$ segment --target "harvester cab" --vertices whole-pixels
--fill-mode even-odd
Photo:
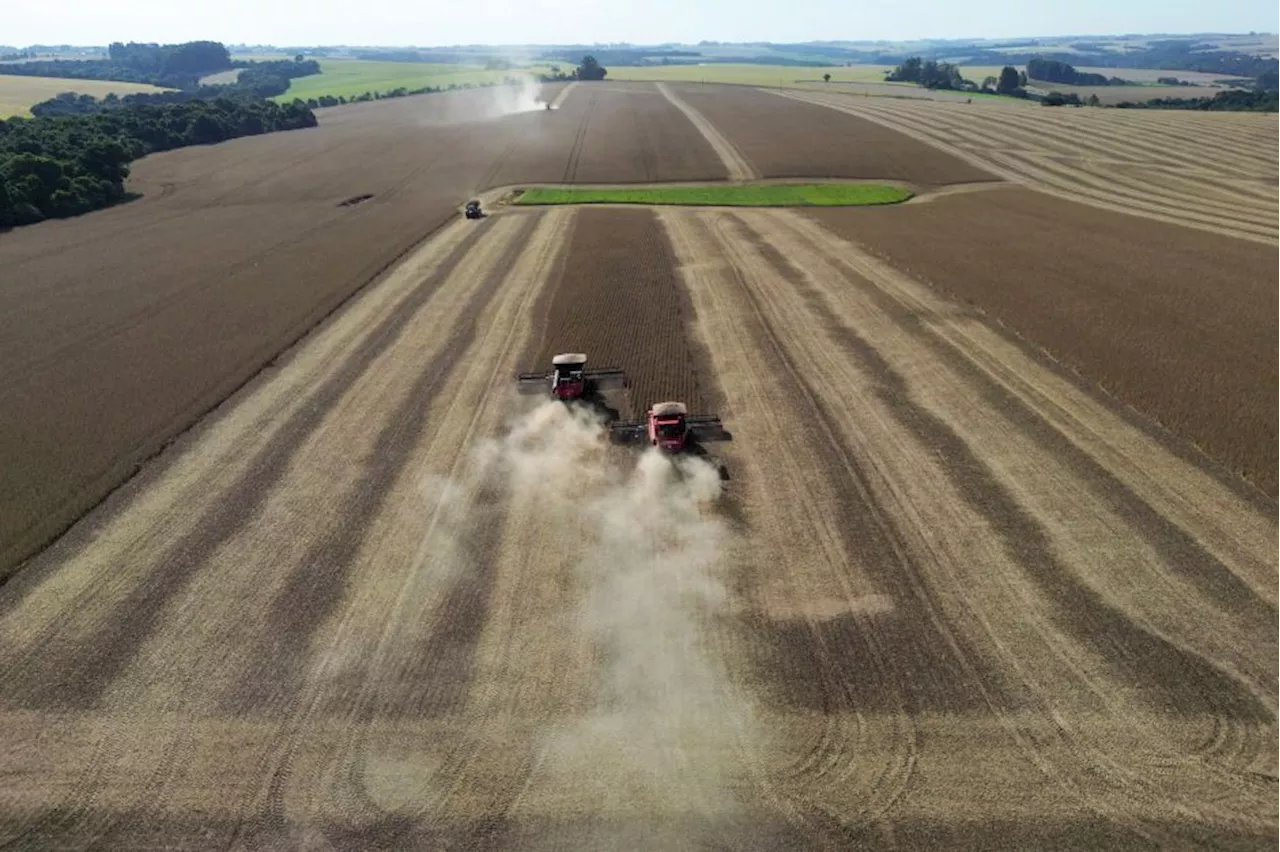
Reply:
[[[472,200],[466,203],[464,214],[467,219],[479,219],[483,218],[485,214],[481,211],[481,203],[477,200]]]
[[[730,440],[730,433],[724,429],[721,419],[714,415],[689,415],[686,404],[678,402],[661,402],[653,405],[646,413],[645,420],[615,423],[611,427],[611,439],[618,444],[639,443],[647,439],[650,445],[666,452],[676,453],[691,449],[694,445],[706,442]]]
[[[586,369],[587,355],[580,353],[564,353],[552,357],[552,370],[535,373],[522,373],[517,376],[520,393],[541,393],[549,390],[553,398],[566,401],[595,397],[601,390],[626,387],[625,372],[617,369]]]

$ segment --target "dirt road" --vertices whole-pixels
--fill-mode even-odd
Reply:
[[[1276,832],[1276,507],[1180,455],[985,321],[808,218],[789,212],[521,210],[449,226],[241,391],[0,590],[1,842],[16,848],[550,848],[686,849],[1272,846]],[[557,296],[590,280],[594,257],[615,289],[678,286],[687,301],[660,299],[669,337],[619,334],[653,396],[695,387],[735,434],[718,452],[731,476],[606,447],[597,426],[550,404],[517,399],[509,377],[559,343],[573,316]],[[669,243],[629,274],[595,237],[624,228]]]

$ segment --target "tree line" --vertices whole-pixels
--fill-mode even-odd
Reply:
[[[492,81],[476,83],[451,83],[441,86],[426,86],[414,88],[398,87],[390,90],[376,91],[366,91],[360,94],[348,96],[323,95],[306,99],[305,104],[312,109],[332,107],[341,105],[412,96],[475,88],[489,88],[506,85],[516,85],[521,81],[509,76],[500,81]]]
[[[193,92],[201,90],[199,79],[207,75],[237,68],[242,69],[238,83],[233,85],[245,90],[252,89],[266,97],[285,92],[292,78],[321,73],[318,62],[298,56],[291,60],[277,60],[261,62],[233,61],[227,48],[219,42],[198,41],[169,45],[116,42],[109,46],[109,58],[102,60],[38,60],[4,65],[3,74],[139,83]],[[212,97],[218,93],[203,92],[195,97]]]
[[[315,114],[299,100],[287,105],[247,98],[218,98],[214,100],[155,105],[135,105],[88,114],[0,120],[0,228],[29,224],[45,219],[73,216],[116,203],[126,197],[124,186],[130,162],[149,153],[193,145],[213,143],[236,137],[317,126]]]
[[[1082,86],[1133,85],[1130,81],[1117,77],[1108,77],[1102,74],[1081,72],[1067,62],[1035,57],[1026,62],[1026,73],[1030,79]]]
[[[1141,102],[1123,102],[1116,105],[1117,108],[1130,109],[1172,109],[1213,111],[1280,112],[1280,94],[1274,88],[1270,89],[1257,88],[1251,91],[1233,89],[1219,92],[1211,97],[1191,98],[1159,98]]]
[[[584,56],[580,64],[569,73],[564,73],[558,65],[550,65],[548,74],[540,75],[540,80],[544,82],[553,82],[574,80],[593,81],[603,80],[607,74],[607,70],[593,55],[589,54]]]

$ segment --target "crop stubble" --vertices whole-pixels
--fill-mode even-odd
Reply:
[[[809,727],[785,713],[762,727],[787,733],[778,752],[758,755],[780,811],[797,815],[812,840],[834,830],[833,819],[864,842],[911,837],[910,845],[984,845],[998,837],[1022,845],[1204,842],[1215,835],[1254,843],[1275,827],[1265,782],[1237,786],[1238,772],[1266,772],[1274,733],[1274,521],[1265,510],[1186,462],[992,330],[982,317],[945,303],[921,285],[794,213],[662,213],[672,231],[734,426],[755,451],[727,450],[743,491],[751,544],[736,562],[751,616],[741,641],[779,689],[780,706],[811,693],[821,714]],[[1197,770],[1164,777],[1149,768],[1190,755],[1218,727],[1232,743]],[[1003,811],[1012,800],[1037,812],[1034,824]],[[851,517],[871,531],[839,543]],[[940,817],[962,801],[965,819]],[[844,516],[835,493],[853,504]],[[835,490],[823,480],[840,470]],[[1196,815],[1179,826],[1177,811]]]
[[[148,840],[246,846],[418,847],[658,846],[713,842],[738,848],[1212,845],[1266,846],[1274,836],[1275,658],[1274,505],[1232,487],[970,309],[942,299],[914,266],[890,265],[869,251],[885,234],[782,211],[740,213],[590,209],[506,212],[483,223],[456,222],[339,314],[0,590],[0,706],[9,740],[0,771],[46,782],[13,785],[0,802],[4,840],[131,847]],[[557,731],[592,735],[592,686],[611,663],[576,618],[591,531],[539,488],[494,493],[478,448],[506,429],[511,372],[542,367],[554,352],[579,348],[632,374],[631,412],[665,396],[720,408],[737,439],[723,448],[731,474],[728,598],[689,609],[701,652],[726,673],[692,713],[674,719],[692,750],[636,763],[679,795],[655,796],[643,777],[611,774],[650,732],[620,728],[569,775],[556,770]],[[89,690],[61,690],[48,673],[82,671],[101,643],[120,655]],[[689,699],[659,665],[650,704],[661,707]],[[573,489],[576,457],[553,458],[543,476]],[[930,211],[1021,191],[944,198],[903,210]],[[163,597],[139,611],[133,593],[158,583]],[[173,549],[177,538],[209,545],[189,556]],[[655,611],[653,648],[672,641]],[[111,625],[141,614],[124,637]],[[287,677],[268,663],[280,651]]]
[[[869,119],[962,157],[1001,176],[1046,193],[1108,209],[1275,245],[1277,238],[1277,130],[1274,121],[1261,114],[1146,110],[1046,109],[994,102],[966,104],[849,97],[817,93],[777,92],[781,96]]]
[[[794,101],[745,87],[665,84],[721,131],[762,177],[835,177],[902,180],[920,185],[942,185],[999,179],[990,172],[868,121],[844,113]]]
[[[566,135],[582,129],[572,161],[595,182],[715,178],[724,175],[719,160],[693,127],[650,86],[641,94],[573,91],[558,111],[537,111],[476,124],[465,121],[483,91],[410,98],[327,110],[318,129],[250,138],[156,155],[135,163],[132,185],[145,199],[81,218],[19,229],[0,238],[0,359],[6,366],[0,385],[8,404],[0,418],[0,466],[7,476],[0,497],[0,577],[90,507],[178,433],[273,359],[279,352],[454,213],[459,199],[504,182],[566,179]],[[628,136],[612,127],[626,108],[614,101],[641,104],[646,133]],[[372,198],[348,208],[338,203],[368,193]],[[602,111],[608,121],[589,121],[594,111]]]
[[[368,752],[385,762],[405,745],[394,720],[404,717],[468,732],[469,673],[478,663],[489,598],[500,578],[526,570],[503,565],[539,554],[528,548],[495,560],[486,539],[503,524],[503,506],[486,500],[481,482],[468,474],[477,441],[496,432],[506,412],[511,374],[531,333],[534,297],[550,274],[570,212],[552,210],[475,225],[460,223],[414,256],[397,280],[372,290],[242,395],[239,402],[178,442],[176,464],[134,481],[99,511],[94,528],[64,538],[6,588],[4,703],[13,761],[31,757],[24,746],[45,736],[29,709],[63,707],[87,722],[45,750],[47,778],[63,778],[68,786],[6,805],[5,831],[72,838],[103,834],[129,846],[186,809],[192,795],[223,831],[252,845],[288,841],[287,824],[310,806],[283,793],[304,777],[335,786],[327,798],[354,823],[367,805],[346,801],[342,775]],[[212,741],[258,746],[198,757],[193,750]],[[111,779],[159,779],[137,798]],[[477,512],[463,520],[451,516],[461,489]],[[164,529],[185,532],[186,544],[154,532],[161,519]],[[155,605],[138,607],[135,596],[161,590]],[[342,718],[378,721],[366,730],[337,721]],[[545,683],[548,676],[526,665],[522,675]],[[455,745],[474,750],[479,731]],[[213,535],[218,546],[186,552]],[[435,486],[440,476],[454,480],[452,489]],[[204,655],[210,646],[238,652]],[[189,825],[192,839],[209,828]],[[534,605],[533,595],[510,606]]]
[[[1276,493],[1277,371],[1274,355],[1277,332],[1277,278],[1274,249],[1197,230],[1172,232],[1168,225],[1082,206],[1021,189],[1006,189],[974,195],[958,195],[866,215],[854,209],[813,211],[808,215],[957,299],[976,306],[1067,367],[1162,424],[1273,497]],[[1050,241],[1050,259],[1043,244],[1028,235],[1039,235]]]

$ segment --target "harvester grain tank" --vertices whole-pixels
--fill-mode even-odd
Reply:
[[[524,394],[549,392],[553,398],[565,401],[596,398],[602,390],[627,387],[625,373],[619,369],[586,369],[587,355],[582,353],[562,353],[553,357],[551,370],[541,372],[522,373],[517,376],[519,391]]]
[[[730,440],[730,434],[724,427],[720,418],[715,415],[689,415],[687,406],[683,402],[670,401],[653,404],[647,412],[644,420],[619,422],[610,425],[610,437],[617,444],[637,444],[647,440],[649,444],[665,452],[676,453],[688,451],[705,442]]]

